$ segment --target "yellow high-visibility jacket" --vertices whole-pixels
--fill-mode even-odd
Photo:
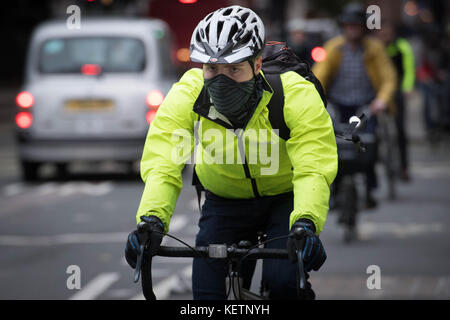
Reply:
[[[155,215],[161,219],[167,232],[169,228],[169,223],[182,187],[182,168],[193,152],[195,143],[194,129],[198,120],[198,144],[196,152],[195,170],[202,185],[216,195],[227,198],[246,199],[280,194],[294,190],[294,209],[290,216],[290,227],[299,217],[311,219],[315,223],[317,235],[321,232],[328,212],[329,188],[337,173],[337,148],[332,123],[321,99],[313,84],[291,70],[281,75],[281,79],[285,98],[284,111],[285,122],[290,130],[290,138],[286,141],[276,136],[269,121],[267,104],[271,98],[273,90],[265,79],[262,97],[244,130],[239,133],[234,131],[227,118],[216,111],[212,103],[199,103],[204,85],[203,70],[194,68],[185,73],[179,81],[173,85],[157,112],[148,132],[141,161],[141,174],[145,186],[136,217],[138,224],[142,215]],[[273,162],[255,152],[255,148],[264,149],[274,158]],[[246,156],[245,165],[241,156]]]

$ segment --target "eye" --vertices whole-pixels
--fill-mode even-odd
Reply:
[[[204,68],[205,71],[210,72],[216,72],[214,71],[218,68],[216,66],[212,65],[205,65]]]

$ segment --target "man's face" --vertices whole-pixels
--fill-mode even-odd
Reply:
[[[347,39],[352,42],[357,42],[363,38],[364,34],[364,26],[360,24],[344,24],[343,27],[344,34]]]
[[[249,62],[244,60],[243,62],[234,64],[203,64],[203,71],[205,79],[209,79],[219,74],[223,74],[236,81],[237,82],[242,82],[247,81],[253,78],[253,71]],[[258,57],[254,62],[254,66],[255,74],[258,74],[261,68],[262,64],[262,57]]]

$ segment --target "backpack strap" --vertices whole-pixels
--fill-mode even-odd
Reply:
[[[290,137],[290,129],[288,128],[284,118],[284,93],[282,84],[280,74],[274,74],[270,73],[265,75],[266,78],[273,90],[273,95],[267,106],[269,113],[269,121],[271,124],[273,129],[279,129],[279,137],[287,141]]]

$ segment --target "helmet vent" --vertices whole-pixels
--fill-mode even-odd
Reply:
[[[233,9],[229,9],[225,10],[222,14],[223,16],[227,16],[231,14],[232,10]]]
[[[230,30],[228,38],[228,40],[226,41],[230,42],[238,30],[238,27],[236,23],[234,24],[233,24]]]
[[[217,40],[220,36],[220,34],[223,28],[224,21],[223,23],[223,21],[219,21],[217,27]]]
[[[211,18],[214,12],[212,12],[205,18],[205,22],[209,21]]]
[[[209,33],[210,25],[208,24],[205,29],[205,32],[207,36],[207,40],[209,40]]]

